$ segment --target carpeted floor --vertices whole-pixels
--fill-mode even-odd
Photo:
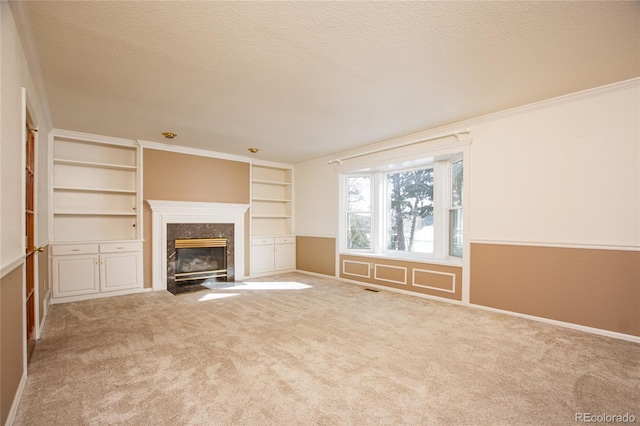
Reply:
[[[300,274],[287,274],[222,288],[175,296],[164,291],[53,305],[29,367],[29,376],[14,425],[27,425],[353,425],[552,425],[575,424],[576,412],[597,415],[632,414],[640,423],[640,345],[518,318],[385,291],[371,292],[357,285]]]

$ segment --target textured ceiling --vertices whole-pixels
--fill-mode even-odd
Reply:
[[[565,94],[640,76],[640,1],[629,2],[277,2],[145,1],[123,2],[101,1],[28,1],[26,5],[49,102],[54,127],[118,137],[167,142],[159,133],[169,130],[180,135],[170,143],[238,155],[248,155],[247,147],[259,147],[258,159],[296,163],[362,145]]]

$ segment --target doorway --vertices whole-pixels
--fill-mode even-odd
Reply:
[[[29,361],[34,349],[36,338],[36,293],[35,289],[36,271],[36,253],[43,250],[35,247],[35,222],[36,218],[35,205],[35,132],[27,125],[26,133],[27,137],[26,143],[25,162],[25,236],[26,256],[25,260],[26,272],[25,276],[26,296],[26,304],[25,308],[26,318],[26,340],[27,362]]]

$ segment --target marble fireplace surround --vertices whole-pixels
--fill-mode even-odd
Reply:
[[[235,281],[244,280],[244,250],[245,241],[244,218],[246,212],[250,204],[239,204],[195,202],[156,200],[146,200],[151,209],[152,215],[152,287],[154,291],[167,290],[167,224],[203,223],[220,224],[225,223],[234,225],[234,259]]]

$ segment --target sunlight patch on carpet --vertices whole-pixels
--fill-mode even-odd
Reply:
[[[237,293],[207,293],[197,300],[200,301],[207,301],[225,298],[240,295]]]

